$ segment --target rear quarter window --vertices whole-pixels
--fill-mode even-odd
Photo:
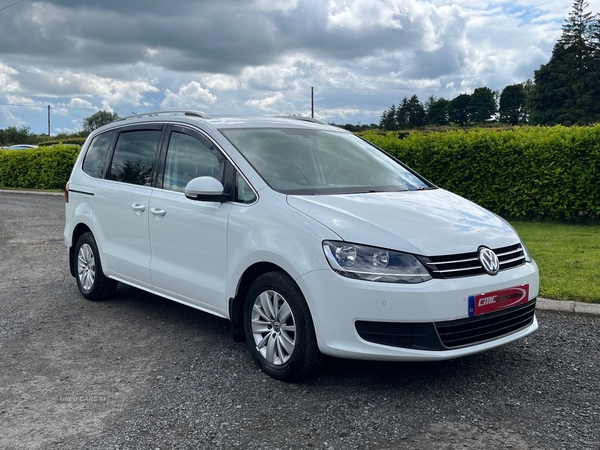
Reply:
[[[104,178],[106,174],[107,163],[109,150],[115,134],[114,130],[99,135],[94,138],[89,147],[85,156],[82,169],[87,174],[95,178]]]
[[[133,184],[147,186],[151,185],[152,175],[156,160],[156,155],[161,136],[161,130],[135,130],[120,133],[116,144],[108,179]]]

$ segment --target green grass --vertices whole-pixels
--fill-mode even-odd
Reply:
[[[0,186],[0,192],[4,190],[17,191],[32,192],[36,193],[37,192],[58,193],[64,193],[64,189],[45,189],[23,188],[16,188],[6,187]]]
[[[600,226],[584,226],[541,223],[512,222],[539,267],[540,273],[540,296],[545,298],[600,303]]]

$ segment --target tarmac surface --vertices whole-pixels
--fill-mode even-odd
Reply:
[[[456,360],[426,363],[365,362],[333,359],[318,377],[296,384],[278,382],[263,374],[252,361],[244,345],[232,342],[227,321],[135,289],[120,285],[115,298],[101,303],[83,300],[67,268],[68,256],[62,240],[64,205],[61,195],[33,195],[0,191],[0,449],[381,449],[598,449],[600,441],[600,358],[598,305],[539,299],[537,315],[540,327],[537,333],[497,349]]]

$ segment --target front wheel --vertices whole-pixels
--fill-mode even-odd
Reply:
[[[103,273],[98,250],[95,240],[91,232],[86,232],[79,237],[75,248],[76,262],[76,278],[78,287],[83,297],[89,300],[95,301],[108,299],[113,295],[116,289],[118,282],[108,278]]]
[[[311,315],[303,295],[296,283],[284,272],[271,272],[258,277],[252,285],[246,299],[244,311],[244,326],[248,347],[253,357],[263,371],[274,378],[284,381],[297,381],[313,374],[320,369],[324,361],[324,356],[319,351]]]

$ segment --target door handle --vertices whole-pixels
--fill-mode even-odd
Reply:
[[[132,209],[138,213],[144,212],[146,208],[146,206],[142,204],[140,204],[136,203],[132,205]]]
[[[158,208],[151,208],[151,213],[156,216],[161,216],[161,217],[165,215],[166,213],[166,211],[162,209]]]

